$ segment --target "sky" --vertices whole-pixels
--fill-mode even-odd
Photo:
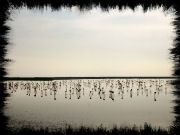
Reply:
[[[164,13],[161,8],[143,13],[141,7],[139,7],[133,12],[132,10],[128,9],[120,11],[117,9],[109,10],[107,13],[98,8],[93,8],[92,10],[80,12],[75,6],[71,9],[64,8],[59,11],[53,11],[49,8],[42,10],[34,9],[30,10],[23,8],[12,11],[11,18],[7,23],[11,28],[9,35],[11,45],[9,46],[7,58],[12,59],[7,68],[9,77],[48,77],[93,76],[171,76],[173,73],[173,64],[169,50],[172,46],[175,35],[172,27],[173,14]]]

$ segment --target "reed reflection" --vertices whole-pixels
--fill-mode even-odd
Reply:
[[[158,99],[159,95],[164,93],[166,95],[168,90],[171,86],[173,79],[103,79],[101,80],[66,80],[44,81],[6,81],[5,86],[8,92],[13,96],[13,93],[24,91],[25,91],[27,96],[41,97],[41,98],[45,97],[50,96],[55,100],[57,99],[57,94],[63,94],[64,92],[64,98],[67,99],[71,99],[73,98],[80,99],[88,95],[89,99],[93,99],[94,96],[98,96],[99,100],[107,100],[108,98],[113,101],[118,98],[123,99],[125,94],[127,98],[131,98],[141,96],[147,97],[151,96],[154,101],[158,101]]]
[[[179,25],[179,16],[180,16],[179,12],[180,10],[177,5],[176,0],[170,1],[171,2],[161,1],[157,2],[157,1],[148,1],[129,2],[131,1],[125,2],[118,2],[120,1],[114,2],[101,1],[94,2],[96,1],[83,2],[79,0],[74,3],[69,1],[65,2],[60,1],[58,5],[56,0],[54,0],[47,2],[32,1],[22,0],[14,1],[8,0],[10,1],[2,0],[0,6],[0,11],[1,21],[0,28],[2,28],[0,35],[1,39],[0,54],[1,58],[0,71],[1,72],[0,77],[3,81],[6,74],[6,70],[5,63],[6,65],[5,54],[7,53],[6,49],[8,42],[5,37],[9,28],[5,27],[5,22],[8,18],[7,12],[11,4],[12,5],[17,8],[24,6],[31,9],[33,8],[37,8],[41,9],[49,5],[53,10],[57,10],[64,6],[72,7],[75,3],[79,3],[78,6],[81,10],[84,8],[89,9],[92,7],[92,3],[97,6],[100,5],[102,9],[107,10],[114,7],[118,6],[119,9],[123,9],[124,7],[128,7],[134,9],[139,5],[143,6],[144,11],[146,11],[150,8],[158,7],[163,6],[164,10],[167,10],[173,7],[176,11],[177,18],[174,24],[177,34],[177,36],[174,48],[172,54],[176,55],[175,62],[175,66],[174,73],[176,76],[180,76],[179,67],[180,67],[179,62]],[[22,83],[14,81],[10,82],[9,81],[5,83],[8,92],[12,92],[11,95],[22,90],[27,91],[27,96],[32,96],[37,97],[41,95],[43,97],[50,95],[53,96],[55,101],[57,92],[61,90],[61,83],[57,83],[60,85],[60,90],[56,89],[49,88],[45,90],[42,88],[43,84],[39,82],[33,82],[40,86],[31,87],[33,85],[29,82],[22,82]],[[158,96],[163,92],[167,94],[169,82],[165,83],[165,81],[160,88],[158,81],[156,83],[149,86],[144,83],[147,88],[143,87],[141,82],[139,80],[138,85],[134,87],[134,83],[132,88],[127,89],[127,87],[118,85],[119,89],[118,94],[122,100],[125,92],[130,90],[129,96],[133,98],[136,96],[140,96],[145,93],[146,97],[152,96],[154,97],[154,101],[158,101]],[[177,80],[175,84],[176,89],[175,94],[177,96],[176,105],[174,109],[175,113],[178,115],[174,124],[176,126],[175,131],[178,130],[179,132],[179,97],[179,80]],[[1,110],[4,105],[4,98],[6,97],[5,92],[4,86],[1,85],[4,83],[0,83],[1,89],[2,89],[1,93]],[[107,85],[102,92],[100,91],[101,97],[104,96],[103,99],[107,98],[110,91],[106,90]],[[76,91],[75,86],[71,86],[71,89],[69,89],[70,96],[75,94],[76,96]],[[81,94],[81,90],[79,90],[79,95],[80,95],[79,99],[83,94],[83,97],[90,88],[85,89],[82,86],[82,95]],[[6,120],[2,120],[3,116],[1,113],[1,129],[5,127]],[[90,95],[94,95],[98,90],[93,87],[93,91]],[[113,89],[113,90],[116,94],[118,92]],[[99,87],[98,83],[95,87]],[[26,83],[30,83],[27,86]],[[34,95],[30,94],[33,93]],[[48,82],[51,83],[53,82]]]

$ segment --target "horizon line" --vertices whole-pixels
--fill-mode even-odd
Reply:
[[[70,77],[71,76],[67,77],[4,77],[4,80],[71,80],[75,79],[73,80],[78,79],[171,79],[180,78],[177,76],[74,76]]]

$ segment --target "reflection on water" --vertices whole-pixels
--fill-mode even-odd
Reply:
[[[53,96],[54,100],[56,100],[56,96],[58,91],[62,90],[64,94],[65,99],[71,99],[73,96],[79,99],[86,94],[89,96],[89,99],[92,99],[94,94],[97,94],[99,97],[99,99],[106,100],[106,98],[109,98],[114,101],[115,99],[115,91],[122,100],[124,95],[129,95],[130,98],[132,98],[134,93],[137,96],[142,95],[143,97],[143,93],[146,97],[150,96],[148,95],[153,96],[154,101],[157,101],[157,98],[159,94],[163,92],[167,95],[167,90],[169,85],[172,80],[164,80],[160,79],[148,80],[139,80],[141,79],[134,80],[130,80],[123,79],[119,80],[74,80],[52,81],[9,81],[5,83],[6,87],[6,88],[11,94],[18,91],[18,90],[22,90],[26,91],[26,95],[31,96],[31,95],[35,97],[38,95],[42,98],[42,97],[47,96]]]
[[[7,53],[7,48],[8,42],[6,36],[9,29],[5,24],[9,17],[9,8],[13,6],[19,8],[26,5],[28,9],[37,8],[42,9],[49,5],[53,10],[57,10],[64,6],[71,7],[77,4],[80,9],[88,10],[92,8],[92,5],[100,6],[103,10],[108,10],[111,8],[117,7],[121,10],[128,7],[134,10],[138,5],[142,5],[143,9],[145,12],[149,9],[157,7],[163,7],[164,11],[172,7],[175,11],[176,17],[173,23],[174,29],[176,32],[176,37],[174,40],[174,48],[172,49],[172,53],[175,57],[173,58],[175,67],[173,71],[176,76],[180,76],[180,66],[179,62],[180,58],[179,56],[180,52],[179,45],[180,38],[179,37],[179,30],[180,10],[176,0],[168,2],[166,1],[156,2],[158,1],[140,1],[142,2],[135,1],[131,1],[123,2],[115,1],[111,2],[107,1],[96,2],[92,1],[82,3],[77,0],[74,5],[74,1],[63,1],[65,2],[60,1],[58,2],[53,0],[48,2],[48,1],[43,2],[35,1],[25,1],[27,0],[21,1],[10,0],[6,1],[1,1],[0,8],[0,12],[1,20],[0,29],[2,28],[0,35],[0,59],[1,57],[0,72],[1,72],[0,77],[3,81],[4,76],[6,73],[6,60],[5,56]],[[47,113],[45,110],[42,114],[44,108],[48,106],[49,108],[50,103],[45,102],[49,97],[48,95],[41,98],[37,98],[40,97],[39,91],[37,88],[37,93],[35,97],[30,94],[32,96],[25,96],[26,89],[21,91],[19,87],[11,96],[7,102],[9,102],[7,109],[8,114],[13,120],[13,116],[17,119],[19,114],[19,122],[22,114],[23,118],[27,118],[26,121],[29,120],[35,120],[35,117],[32,115],[28,115],[30,114],[29,110],[35,109],[42,113],[34,113],[36,111],[32,111],[36,116]],[[174,111],[177,115],[175,122],[174,120],[175,131],[180,129],[179,115],[179,102],[179,87],[179,81],[178,79],[175,85],[176,104]],[[132,98],[127,99],[129,100],[137,98],[145,97],[141,103],[145,104],[147,100],[150,96],[143,96],[134,94],[134,90],[132,88]],[[0,94],[1,94],[0,105],[0,109],[3,109],[4,103],[4,97],[7,97],[4,93],[4,87],[0,84],[2,90]],[[163,100],[159,98],[164,92],[156,97],[156,102],[153,102],[153,106],[157,105],[158,107],[160,106],[160,102],[163,103]],[[1,117],[0,128],[4,128],[6,121],[5,119],[1,120],[4,116],[0,113]],[[163,96],[169,101],[174,97],[170,97],[169,90],[171,90],[167,88],[167,94]],[[36,104],[32,104],[39,101],[39,106],[41,106],[42,110],[38,110]],[[163,107],[161,106],[160,108],[168,108],[170,105],[164,102]],[[114,91],[115,98],[114,102],[110,103],[116,103],[117,99],[116,93]],[[24,105],[31,105],[23,109],[19,106]],[[59,103],[58,101],[62,98],[57,98],[53,104]],[[98,103],[101,101],[106,102],[107,100],[107,95],[105,100],[99,100]],[[122,106],[120,103],[123,102],[125,105],[125,99],[118,103]],[[17,106],[11,108],[12,103]],[[10,103],[10,100],[17,102]],[[56,111],[55,106],[51,107]],[[162,115],[168,111],[166,109]],[[154,95],[158,95],[157,91],[153,91],[157,93]],[[18,96],[18,99],[12,98]],[[79,101],[83,100],[81,95],[81,97]],[[23,99],[21,103],[20,101],[21,97]],[[69,102],[73,100],[71,100],[65,100]],[[13,90],[14,86],[11,83]],[[59,92],[58,90],[57,97],[58,97]],[[55,100],[50,99],[51,102]],[[140,113],[142,111],[138,108]],[[41,122],[43,119],[41,116]],[[152,98],[151,96],[151,101],[153,101]],[[91,93],[91,95],[95,95]],[[65,102],[61,102],[61,104],[63,103]],[[56,104],[56,108],[58,105]],[[64,111],[61,107],[62,111]],[[28,120],[28,116],[30,116]],[[46,104],[47,106],[43,105]],[[163,112],[163,110],[160,111]],[[159,121],[159,119],[156,120]],[[96,98],[91,98],[94,99]],[[94,100],[89,100],[92,101]],[[136,107],[138,106],[133,106]],[[77,110],[72,110],[75,111]],[[50,113],[49,114],[50,117]]]
[[[73,126],[85,125],[86,126],[97,126],[101,124],[107,127],[112,127],[115,123],[117,126],[137,124],[137,126],[142,125],[146,122],[150,123],[153,126],[159,126],[166,128],[170,126],[173,120],[174,116],[172,112],[173,103],[171,102],[174,98],[172,93],[173,87],[171,84],[172,80],[168,79],[97,79],[93,80],[83,79],[81,80],[65,80],[43,81],[6,81],[5,85],[7,92],[11,95],[7,100],[7,108],[5,111],[7,115],[10,119],[9,123],[9,127],[18,128],[24,125],[29,125],[36,128],[40,125],[43,127],[49,127],[56,128],[65,124],[73,124]]]

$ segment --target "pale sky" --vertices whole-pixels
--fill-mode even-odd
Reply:
[[[121,12],[116,9],[111,10],[108,12],[103,12],[98,8],[85,12],[80,12],[75,6],[71,9],[63,9],[59,11],[51,11],[49,8],[43,11],[37,10],[28,10],[24,8],[15,11],[10,17],[14,20],[7,23],[12,28],[9,35],[11,43],[7,57],[14,61],[8,65],[8,76],[27,77],[42,76],[56,76],[60,77],[65,76],[171,76],[173,72],[173,63],[170,58],[169,49],[172,48],[173,39],[175,36],[171,23],[174,15],[162,13],[162,9],[158,9],[144,13],[140,7],[134,12],[129,9],[121,11]]]

